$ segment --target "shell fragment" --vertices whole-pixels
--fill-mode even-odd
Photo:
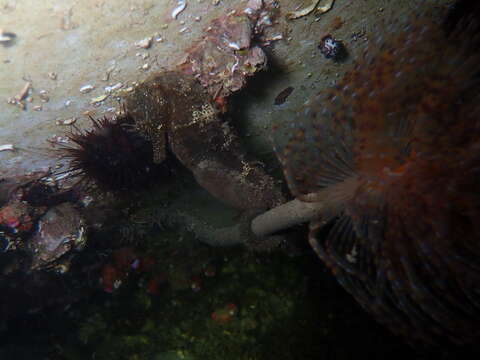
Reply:
[[[15,149],[13,145],[14,144],[3,144],[5,145],[0,145],[0,152],[3,151],[14,151]]]
[[[172,18],[176,20],[179,14],[185,9],[187,5],[186,0],[179,0],[177,4],[177,7],[174,8],[171,14]]]
[[[305,16],[311,13],[316,9],[319,13],[323,14],[331,9],[335,0],[312,0],[310,5],[309,5],[304,8],[291,12],[287,13],[286,18],[290,20],[297,19],[301,17]]]

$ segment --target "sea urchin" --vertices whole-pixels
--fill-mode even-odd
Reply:
[[[133,128],[133,118],[124,110],[122,115],[97,119],[90,117],[93,127],[83,131],[77,128],[68,135],[69,140],[75,145],[64,146],[61,150],[63,158],[70,160],[70,166],[68,171],[81,178],[80,182],[87,184],[94,183],[103,190],[118,191],[141,187],[151,182],[154,174],[158,172],[159,165],[153,164],[153,152],[151,143],[135,132]]]

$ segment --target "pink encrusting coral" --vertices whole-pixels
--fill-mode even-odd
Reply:
[[[343,286],[369,311],[394,332],[404,335],[412,342],[438,343],[446,339],[457,344],[473,343],[480,339],[480,143],[480,95],[478,83],[480,71],[480,56],[474,52],[480,48],[480,26],[473,18],[459,22],[454,30],[447,35],[440,25],[424,17],[418,17],[406,25],[397,23],[386,26],[381,32],[392,36],[373,40],[363,56],[336,86],[310,99],[292,122],[295,134],[284,148],[278,151],[289,187],[296,198],[305,202],[322,203],[322,215],[310,223],[310,242],[319,256],[333,271]]]

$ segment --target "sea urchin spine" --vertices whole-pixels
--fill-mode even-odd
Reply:
[[[153,152],[151,144],[133,130],[132,125],[133,121],[130,115],[125,111],[120,115],[109,118],[105,117],[98,119],[91,118],[92,124],[92,129],[82,131],[76,128],[67,136],[74,145],[66,145],[61,148],[62,157],[70,160],[69,170],[75,175],[80,177],[82,183],[90,184],[94,183],[104,190],[119,191],[127,189],[140,188],[152,180],[152,173],[158,170],[158,166],[153,161]]]

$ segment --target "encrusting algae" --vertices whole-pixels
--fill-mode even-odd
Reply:
[[[424,17],[418,17],[406,25],[397,22],[387,26],[381,33],[394,35],[390,38],[379,37],[373,41],[362,57],[336,86],[311,98],[291,122],[294,134],[286,146],[278,152],[290,190],[298,201],[318,206],[316,215],[310,224],[309,240],[319,257],[331,268],[341,284],[371,313],[394,332],[406,336],[411,342],[439,343],[447,339],[454,344],[472,344],[480,339],[480,247],[480,107],[478,80],[480,72],[480,55],[474,53],[480,46],[479,23],[471,17],[458,23],[453,31],[446,33],[442,26]]]

